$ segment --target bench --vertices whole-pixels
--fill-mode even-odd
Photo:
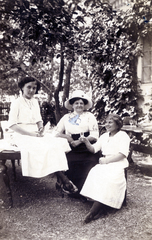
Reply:
[[[9,208],[13,206],[13,203],[11,191],[10,184],[9,175],[8,177],[7,170],[6,161],[9,160],[11,161],[14,175],[14,179],[16,182],[15,160],[19,161],[21,156],[19,151],[7,150],[3,150],[5,151],[0,152],[0,183],[1,181],[0,190],[0,207],[5,208]]]
[[[152,147],[150,146],[146,146],[141,144],[131,143],[131,150],[134,151],[140,152],[152,155]]]
[[[6,145],[5,144],[4,135],[4,129],[2,129],[2,123],[4,123],[4,126],[7,121],[2,121],[0,124],[0,138],[1,138],[0,142],[0,146],[1,150],[0,153],[0,207],[4,208],[9,208],[13,206],[12,196],[11,191],[9,177],[7,173],[7,169],[6,162],[7,160],[11,161],[13,172],[14,179],[16,182],[16,180],[15,161],[17,160],[19,165],[19,163],[21,156],[20,151],[18,150],[11,150],[14,148],[9,147],[9,143],[7,147],[7,142],[6,141]],[[5,147],[6,146],[6,149],[8,150],[2,150],[5,149]]]

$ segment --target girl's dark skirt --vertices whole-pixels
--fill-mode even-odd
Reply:
[[[68,162],[69,168],[68,172],[67,170],[66,173],[67,177],[76,185],[79,191],[79,193],[81,189],[90,170],[93,167],[98,163],[100,155],[99,155],[100,153],[99,152],[95,154],[92,153],[88,151],[85,144],[83,143],[78,146],[74,148],[74,147],[71,146],[72,151],[66,154]],[[74,140],[77,140],[80,136],[80,134],[71,135]],[[83,134],[88,137],[89,133],[88,133]]]

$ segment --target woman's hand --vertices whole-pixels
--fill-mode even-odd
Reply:
[[[76,140],[69,143],[74,147],[78,146],[79,144],[80,146],[81,141],[80,140]]]
[[[30,132],[26,130],[25,130],[16,124],[15,124],[11,127],[10,127],[12,130],[20,134],[29,136],[34,137],[42,137],[43,136],[41,132],[37,131],[38,132],[34,131],[36,132]]]
[[[87,148],[90,152],[94,153],[94,148],[90,142],[88,138],[84,137],[80,137],[79,140],[80,142],[85,144]]]
[[[90,141],[85,137],[81,137],[78,139],[82,142],[80,143],[84,143],[86,144]]]
[[[44,127],[40,127],[38,131],[38,137],[43,137],[44,136],[43,131],[44,133]]]
[[[70,145],[72,141],[74,141],[72,137],[66,134],[60,133],[58,133],[54,136],[63,138],[67,139],[68,143],[70,143]]]
[[[105,156],[107,157],[101,157],[99,160],[99,164],[106,164],[116,162],[118,162],[122,160],[127,156],[123,155],[125,154],[119,153],[115,155]]]
[[[38,137],[43,137],[44,136],[43,131],[44,133],[44,127],[43,127],[39,128],[39,130],[37,132],[33,133],[31,133],[31,136]]]
[[[99,160],[99,164],[106,164],[107,162],[107,161],[105,157],[100,157]]]
[[[43,135],[38,132],[31,132],[28,134],[26,134],[32,137],[43,137]]]
[[[38,132],[36,135],[36,137],[43,137],[44,136],[43,132],[41,133],[42,132]]]

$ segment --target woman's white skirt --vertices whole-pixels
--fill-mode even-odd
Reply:
[[[48,133],[46,133],[44,137],[32,137],[24,135],[18,134],[14,134],[14,139],[15,143],[18,147],[21,153],[21,162],[22,172],[23,176],[27,176],[34,177],[38,178],[43,177],[55,172],[60,171],[64,171],[68,170],[68,165],[65,153],[71,150],[71,149],[66,139],[61,138],[57,138]]]
[[[124,174],[124,169],[120,167],[118,163],[112,163],[108,164],[98,164],[90,170],[90,171],[86,180],[80,193],[81,194],[96,201],[100,202],[108,206],[118,209],[120,209],[122,205],[124,199],[126,187],[126,180]]]

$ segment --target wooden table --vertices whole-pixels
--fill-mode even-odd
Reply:
[[[134,125],[123,125],[122,130],[124,130],[128,132],[139,133],[150,133],[148,134],[152,133],[152,127],[151,126],[143,127],[138,126]]]
[[[151,127],[138,127],[134,125],[130,126],[132,125],[124,125],[122,128],[122,130],[126,131],[128,133],[130,137],[134,137],[133,136],[138,139],[140,139],[143,133],[145,133],[149,135],[149,134],[151,135],[152,134],[151,129]],[[132,156],[131,158],[132,152],[132,151],[136,151],[152,155],[152,147],[150,146],[146,146],[140,143],[135,143],[131,142],[130,148],[129,161],[132,162]]]
[[[143,131],[141,127],[137,127],[136,125],[122,125],[124,126],[120,129],[127,131],[128,132],[143,133]]]
[[[5,208],[7,209],[13,206],[13,203],[11,191],[9,178],[7,173],[7,169],[6,162],[7,160],[11,160],[14,173],[14,176],[16,180],[15,165],[15,160],[20,160],[21,156],[19,151],[7,150],[5,150],[0,152],[0,208]]]

